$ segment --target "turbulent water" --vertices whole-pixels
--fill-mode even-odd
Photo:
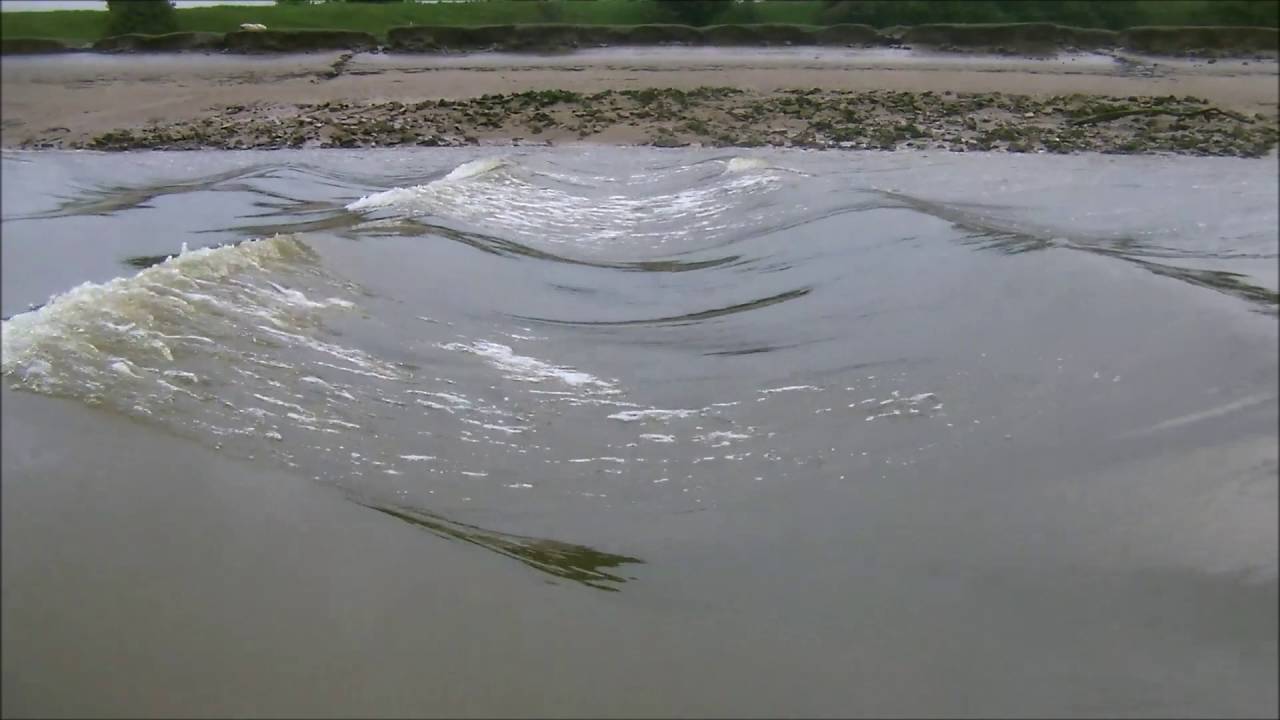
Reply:
[[[972,649],[979,638],[1040,631],[1026,604],[1077,593],[1072,609],[1043,612],[1067,621],[1048,675],[977,687],[967,708],[1065,712],[1264,711],[1275,708],[1276,638],[1277,177],[1273,160],[689,151],[518,148],[499,151],[5,155],[3,375],[6,388],[92,406],[103,423],[134,419],[159,437],[204,446],[257,467],[284,469],[436,535],[472,542],[542,572],[606,591],[699,596],[698,581],[756,599],[755,613],[802,634],[825,626],[848,644],[892,655],[897,641],[831,619],[879,607],[877,631],[965,638],[914,671],[922,681],[963,672],[971,653],[1011,672],[1032,649]],[[847,710],[921,708],[884,693],[833,705]],[[849,684],[835,680],[809,690],[819,712]],[[1021,705],[993,702],[1000,690],[1028,695]],[[1151,607],[1171,625],[1142,626]],[[1233,611],[1247,619],[1219,624],[1212,617]]]

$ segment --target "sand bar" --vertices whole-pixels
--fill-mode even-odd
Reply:
[[[742,89],[763,100],[783,89],[813,89],[854,93],[876,90],[915,93],[1000,93],[1042,99],[1075,94],[1116,97],[1195,97],[1222,109],[1265,116],[1273,126],[1278,99],[1276,60],[1157,59],[1123,54],[1077,54],[1045,59],[887,49],[749,48],[634,48],[596,50],[547,56],[488,53],[448,55],[401,55],[326,53],[278,56],[195,54],[106,56],[90,54],[6,58],[0,73],[5,91],[0,99],[4,146],[77,147],[108,131],[218,119],[231,107],[255,107],[283,120],[308,113],[298,105],[412,103],[541,90],[562,90],[583,93],[661,88],[685,90],[709,86]],[[616,125],[584,139],[629,144],[652,141],[652,127]],[[498,133],[463,126],[459,135],[498,141],[529,135],[524,128],[502,127]],[[566,132],[537,139],[554,142],[579,135]],[[163,143],[139,141],[135,147],[165,147]]]

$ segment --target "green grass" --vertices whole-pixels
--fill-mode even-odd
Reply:
[[[0,38],[23,37],[46,38],[90,42],[102,37],[106,27],[107,13],[92,11],[50,11],[48,12],[22,12],[0,13]]]
[[[311,6],[215,7],[182,9],[175,12],[179,31],[231,32],[242,23],[260,23],[271,29],[338,29],[370,32],[382,38],[390,27],[413,25],[482,25],[560,22],[583,24],[643,24],[665,21],[669,17],[659,8],[642,0],[612,0],[533,2],[517,0],[490,0],[485,2],[420,4],[412,3],[361,4],[329,3]],[[107,13],[98,11],[48,11],[44,12],[9,12],[0,17],[0,37],[43,37],[90,43],[103,37],[107,26]]]
[[[828,24],[839,22],[862,23],[881,27],[927,23],[957,23],[1048,22],[1109,29],[1153,25],[1244,25],[1274,27],[1280,25],[1280,0],[954,0],[849,0],[841,3],[822,0],[772,0],[756,3],[731,3],[712,21],[716,24],[755,23]],[[413,2],[364,4],[334,2],[308,6],[289,5],[194,8],[175,11],[180,31],[235,31],[241,23],[261,23],[272,29],[336,29],[366,31],[383,38],[390,27],[410,25],[476,25],[554,23],[625,25],[680,22],[670,11],[649,0],[483,0],[478,2],[418,4]],[[0,37],[54,38],[77,43],[89,43],[105,36],[108,14],[98,11],[7,12],[0,16]]]
[[[1276,0],[968,0],[951,2],[944,0],[849,0],[842,2],[823,3],[827,8],[821,12],[821,23],[841,22],[869,24],[879,27],[933,23],[1011,23],[1046,22],[1079,27],[1118,30],[1141,26],[1253,26],[1276,27],[1280,24],[1280,3]]]

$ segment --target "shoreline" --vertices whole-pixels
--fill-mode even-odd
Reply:
[[[38,141],[36,147],[107,150],[197,150],[201,149],[360,148],[408,146],[448,147],[501,143],[547,145],[587,140],[616,145],[808,148],[812,149],[919,150],[1041,152],[1168,153],[1261,158],[1277,145],[1277,130],[1261,113],[1252,117],[1215,107],[1198,98],[1150,97],[1055,96],[1042,100],[1020,95],[881,91],[848,92],[813,89],[757,93],[730,87],[705,87],[687,91],[669,88],[601,92],[589,95],[563,90],[531,91],[461,100],[365,103],[333,102],[287,106],[233,106],[226,115],[134,129],[111,130],[81,142]]]
[[[133,33],[81,40],[59,39],[33,28],[27,36],[6,34],[0,41],[0,55],[51,54],[71,52],[134,53],[218,51],[239,54],[267,54],[316,51],[380,52],[413,54],[467,51],[569,52],[585,48],[700,47],[888,47],[1045,56],[1063,52],[1094,51],[1123,51],[1170,57],[1182,56],[1275,58],[1280,51],[1280,32],[1275,27],[1218,25],[1132,26],[1121,29],[1071,26],[1049,22],[959,23],[926,23],[878,27],[858,23],[733,22],[697,26],[665,23],[617,24],[554,22],[463,25],[416,23],[402,19],[375,32],[354,29],[348,24],[325,28],[280,29],[274,21],[250,30],[230,30],[223,24],[154,35]]]
[[[1192,60],[1155,62],[1122,55],[1078,54],[1044,58],[961,55],[894,50],[665,48],[642,51],[599,50],[554,56],[483,54],[437,58],[340,53],[264,57],[168,55],[7,59],[2,68],[3,147],[37,149],[168,150],[428,146],[586,142],[621,145],[894,149],[939,149],[961,151],[1164,153],[1257,157],[1271,152],[1277,145],[1277,62]]]

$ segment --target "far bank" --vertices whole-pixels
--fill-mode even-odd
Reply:
[[[1263,154],[1276,144],[1277,65],[1274,60],[1158,60],[1122,54],[1074,54],[1045,58],[917,52],[903,50],[650,48],[642,50],[596,50],[556,56],[483,54],[440,57],[337,53],[254,57],[195,54],[8,58],[1,68],[5,147],[171,148],[353,147],[422,144],[603,142],[612,144],[703,145],[875,148],[932,147],[955,150],[1154,152],[1236,155]]]

